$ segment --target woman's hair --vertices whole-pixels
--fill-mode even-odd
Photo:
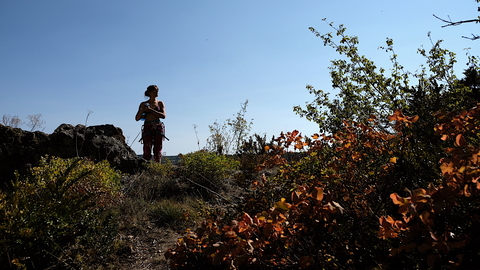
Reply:
[[[145,96],[149,96],[149,92],[154,91],[152,90],[157,90],[159,89],[158,86],[154,85],[151,85],[147,87],[147,89],[144,94]]]

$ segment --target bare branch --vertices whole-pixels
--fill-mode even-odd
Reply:
[[[29,115],[26,117],[30,120],[29,121],[26,125],[32,129],[30,131],[38,130],[42,129],[43,131],[43,126],[45,123],[45,121],[41,119],[43,115],[39,114],[34,114],[36,115]]]
[[[472,33],[472,37],[470,37],[462,36],[462,38],[470,39],[471,40],[475,40],[480,39],[480,36],[476,35]]]
[[[3,115],[2,120],[3,125],[8,126],[15,128],[20,128],[21,125],[23,125],[23,121],[21,121],[21,120],[17,115],[13,116],[9,115]]]
[[[443,19],[439,17],[434,14],[433,15],[434,17],[438,19],[447,24],[442,26],[442,27],[455,26],[466,23],[472,23],[470,22],[480,23],[480,18],[468,20],[460,21],[453,22],[450,18],[448,20],[444,19]]]
[[[444,27],[453,26],[457,26],[462,24],[475,22],[476,23],[480,23],[480,17],[476,18],[478,19],[465,20],[461,21],[457,21],[455,22],[450,19],[450,17],[448,17],[448,20],[439,17],[434,14],[433,15],[434,17],[443,22],[447,24],[445,25],[443,25],[442,28]],[[462,38],[470,39],[471,40],[475,40],[480,39],[480,36],[473,34],[472,33],[472,37],[470,37],[462,36]],[[480,8],[479,6],[479,10],[480,12]]]

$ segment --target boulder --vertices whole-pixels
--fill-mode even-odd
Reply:
[[[134,173],[140,171],[145,166],[146,162],[140,157],[126,144],[124,135],[121,129],[112,125],[85,126],[81,125],[74,126],[67,124],[60,125],[53,133],[49,135],[39,131],[34,132],[30,132],[17,128],[13,128],[6,126],[0,124],[0,182],[4,184],[13,178],[15,170],[22,172],[26,167],[35,166],[41,157],[46,155],[55,156],[63,158],[86,157],[95,161],[108,160],[111,166],[125,173]]]

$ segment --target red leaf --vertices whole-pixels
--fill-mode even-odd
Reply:
[[[253,220],[249,214],[244,212],[243,215],[243,220],[246,224],[251,225],[253,224]]]

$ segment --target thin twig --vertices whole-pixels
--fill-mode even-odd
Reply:
[[[80,151],[78,148],[78,135],[77,130],[76,132],[74,128],[75,135],[75,137],[76,149],[77,157],[81,157],[79,155],[79,153],[81,153],[85,140],[85,137],[89,115],[93,113],[93,111],[89,110],[87,116],[86,116],[84,132],[84,137],[82,143],[81,147],[80,145]]]
[[[198,138],[198,133],[196,129],[197,125],[194,124],[193,126],[194,128],[197,141],[198,148],[200,151],[200,142]]]

